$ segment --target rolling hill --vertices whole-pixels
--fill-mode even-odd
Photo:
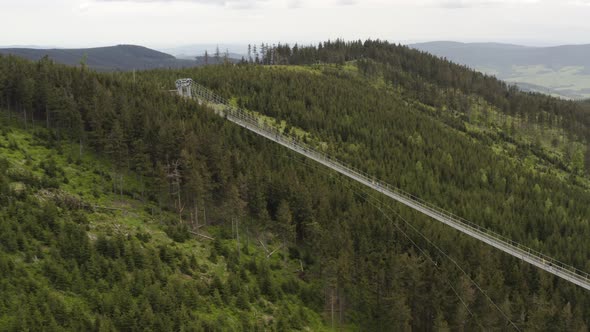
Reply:
[[[565,98],[576,99],[590,98],[590,45],[567,45],[551,47],[530,47],[510,44],[490,43],[463,43],[442,41],[414,44],[408,46],[451,60],[456,63],[465,65],[488,74],[494,75],[500,79],[516,84],[527,90],[546,93]]]
[[[118,45],[116,46],[91,48],[71,49],[47,49],[25,48],[8,48],[0,49],[0,54],[11,54],[35,61],[40,59],[46,55],[57,63],[73,66],[77,66],[83,61],[91,68],[101,71],[119,71],[140,70],[160,68],[174,68],[193,67],[203,63],[195,60],[178,59],[171,55],[144,47],[132,45]]]

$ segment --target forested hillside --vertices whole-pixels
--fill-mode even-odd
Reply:
[[[176,77],[191,77],[244,107],[284,121],[286,132],[307,133],[310,143],[388,182],[529,246],[589,271],[590,204],[586,159],[587,113],[576,104],[520,92],[494,79],[406,48],[379,42],[353,43],[323,43],[321,48],[275,48],[258,62],[291,66],[267,66],[252,64],[212,66],[182,71],[155,71],[136,74],[102,74],[60,66],[44,60],[34,64],[14,57],[0,57],[0,107],[6,110],[2,117],[19,123],[18,133],[37,132],[49,146],[65,146],[73,164],[89,155],[105,160],[104,175],[72,189],[66,182],[76,174],[49,175],[46,154],[31,153],[6,158],[25,166],[4,166],[2,226],[14,234],[0,240],[5,270],[29,283],[4,282],[7,295],[0,304],[0,324],[18,329],[14,308],[45,301],[47,296],[85,309],[81,323],[64,323],[71,311],[42,309],[38,315],[67,328],[143,329],[144,315],[172,322],[198,322],[196,330],[220,322],[229,329],[319,329],[318,316],[329,327],[359,330],[506,330],[513,324],[525,330],[587,330],[590,323],[590,294],[394,203],[379,210],[361,198],[368,193],[351,183],[219,118],[202,105],[170,95]],[[103,194],[112,198],[100,204],[113,208],[116,200],[132,201],[140,216],[122,238],[105,226],[114,216],[77,206],[58,209],[59,228],[44,224],[43,214],[17,219],[18,204],[47,209],[50,203],[37,198],[43,190],[57,187],[73,193],[83,202],[101,202]],[[101,254],[102,241],[113,241],[132,254],[134,245],[148,257],[167,257],[167,251],[179,248],[171,263],[164,261],[165,277],[157,274],[152,262],[137,273],[131,258]],[[62,247],[70,229],[84,235],[86,252],[75,254]],[[40,266],[60,266],[82,276],[67,283]],[[195,301],[166,278],[173,277],[199,290]],[[28,180],[17,173],[25,167],[58,181]],[[170,242],[144,241],[147,223],[151,232],[165,231]],[[160,295],[164,286],[170,289],[166,306],[142,293],[147,288]],[[198,269],[191,261],[190,248],[196,245],[216,253],[195,253]],[[15,136],[6,129],[4,150],[24,150],[9,142]],[[120,288],[128,291],[114,300],[97,295],[106,292],[120,293]],[[407,221],[433,242],[428,242],[402,221]],[[216,238],[213,245],[203,236],[193,237],[189,231]],[[114,273],[110,264],[119,264],[121,273]],[[105,264],[92,267],[93,257]],[[241,241],[237,247],[236,219]],[[227,266],[214,264],[220,258]],[[131,314],[122,308],[137,308]],[[35,293],[34,299],[21,295]]]
[[[2,277],[0,281],[0,331],[46,330],[53,331],[67,330],[76,331],[151,330],[155,331],[252,330],[325,329],[318,311],[322,304],[315,285],[297,278],[299,261],[268,254],[253,238],[242,236],[242,242],[236,240],[236,233],[213,220],[201,218],[201,223],[208,225],[206,230],[190,233],[190,220],[179,221],[177,214],[143,198],[144,184],[137,173],[127,172],[122,193],[113,184],[110,163],[88,152],[80,158],[78,147],[60,139],[42,128],[26,131],[20,130],[2,117],[0,128],[0,189],[0,270]],[[281,243],[261,234],[258,238],[272,248]]]
[[[380,73],[385,82],[403,88],[406,96],[416,98],[426,104],[437,107],[448,106],[463,113],[469,112],[468,104],[458,91],[465,95],[477,95],[498,108],[505,114],[537,120],[541,124],[557,125],[567,128],[573,134],[587,138],[589,134],[590,112],[580,112],[575,102],[560,100],[543,94],[522,93],[514,86],[510,86],[494,77],[480,73],[468,68],[408,47],[377,40],[347,42],[340,40],[321,43],[317,46],[297,46],[281,45],[265,48],[265,53],[260,62],[264,64],[304,64],[327,63],[343,64],[352,60],[361,60],[358,67],[368,76]]]
[[[10,95],[15,104],[3,104],[0,119],[0,285],[0,330],[63,330],[80,331],[143,330],[164,331],[325,329],[321,318],[322,300],[320,284],[305,278],[298,250],[282,248],[284,241],[270,232],[280,228],[274,220],[289,222],[292,213],[286,202],[288,192],[278,196],[278,214],[257,216],[246,212],[245,191],[255,175],[248,171],[255,160],[247,157],[251,148],[247,143],[250,138],[202,109],[197,112],[165,93],[160,95],[161,104],[141,104],[141,92],[119,80],[45,62],[35,65],[16,58],[1,58],[1,73],[9,66],[29,81],[34,78],[43,94],[32,94],[32,105],[12,94],[24,92],[19,88],[2,90],[2,99]],[[136,137],[129,143],[132,122],[152,142]],[[73,87],[92,87],[93,94],[84,107],[83,94]],[[15,110],[27,107],[27,124]],[[276,179],[268,188],[285,188]],[[263,172],[280,179],[278,170]],[[137,123],[142,115],[147,122]]]

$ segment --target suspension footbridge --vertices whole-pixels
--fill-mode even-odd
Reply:
[[[176,85],[178,94],[184,97],[196,99],[200,103],[206,103],[218,114],[230,121],[259,135],[292,150],[393,199],[434,219],[447,225],[475,239],[479,240],[521,260],[531,264],[554,275],[586,289],[590,291],[590,274],[509,239],[427,202],[385,182],[381,181],[362,171],[347,165],[339,160],[293,138],[283,134],[278,130],[250,112],[241,109],[232,105],[226,100],[205,87],[195,82],[191,79],[178,79]]]

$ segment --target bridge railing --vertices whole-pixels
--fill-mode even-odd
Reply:
[[[384,193],[388,191],[410,202],[447,219],[473,232],[495,241],[505,246],[516,254],[528,257],[544,265],[555,269],[574,278],[590,284],[590,274],[533,249],[512,240],[504,236],[465,219],[451,212],[441,208],[399,188],[379,180],[362,170],[347,165],[338,159],[292,137],[281,133],[278,129],[252,113],[234,106],[227,100],[199,84],[193,82],[193,97],[222,107],[223,115],[230,120],[257,132],[275,141],[299,151],[308,156],[328,164],[333,168],[365,182],[378,191]]]

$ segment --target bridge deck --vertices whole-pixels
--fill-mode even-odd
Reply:
[[[258,118],[247,112],[232,106],[225,100],[199,84],[193,82],[193,92],[192,97],[196,97],[201,102],[212,103],[217,113],[222,113],[228,120],[241,126],[257,134],[284,146],[369,187],[395,200],[455,229],[546,271],[586,289],[590,291],[590,274],[570,266],[488,230],[433,205],[384,182],[380,181],[361,171],[348,166],[334,158],[281,133],[274,128],[262,123]]]

